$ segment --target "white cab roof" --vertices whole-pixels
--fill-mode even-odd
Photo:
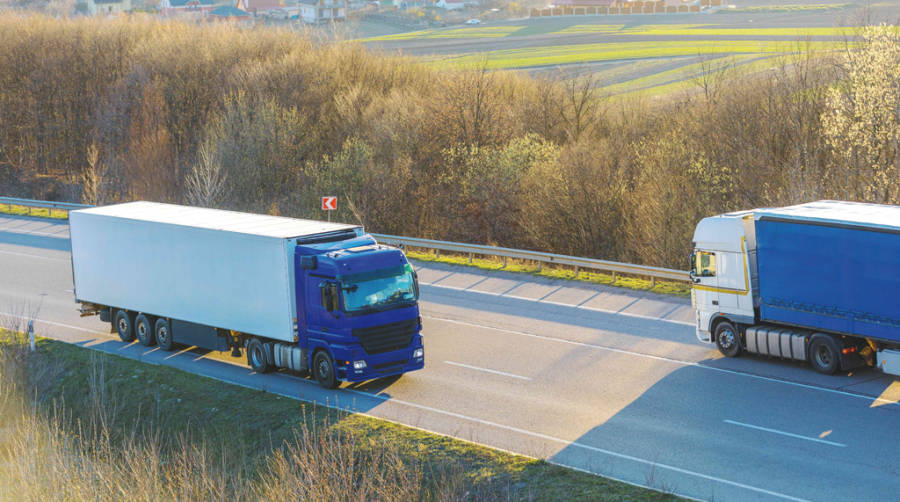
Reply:
[[[141,201],[125,203],[79,210],[75,212],[134,220],[161,223],[276,238],[291,238],[307,236],[361,227],[356,225],[308,220],[187,206]]]
[[[900,230],[900,206],[874,204],[840,201],[822,200],[814,202],[780,208],[774,208],[758,209],[753,211],[756,220],[768,217],[795,220],[870,227]]]
[[[745,237],[742,219],[748,213],[743,212],[739,213],[732,213],[704,218],[698,223],[693,236],[693,240],[697,248],[712,251],[718,251],[741,252],[741,238]]]

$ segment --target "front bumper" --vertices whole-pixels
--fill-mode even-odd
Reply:
[[[393,376],[424,368],[424,349],[420,337],[417,336],[414,344],[407,348],[397,351],[374,355],[369,355],[364,352],[356,353],[344,360],[337,361],[337,375],[340,380],[351,382],[357,382]],[[367,367],[360,369],[354,369],[353,361],[365,361]],[[422,357],[414,357],[416,349],[423,349]]]

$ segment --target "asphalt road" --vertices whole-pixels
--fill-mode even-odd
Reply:
[[[869,370],[832,377],[817,374],[803,364],[751,357],[724,360],[709,346],[697,342],[691,322],[693,312],[686,301],[625,290],[517,275],[419,263],[427,368],[389,381],[377,381],[330,391],[290,373],[253,374],[242,360],[185,350],[172,353],[121,343],[98,318],[79,318],[73,298],[66,223],[0,215],[0,319],[36,312],[38,334],[287,396],[351,410],[630,482],[704,500],[896,500],[900,489],[900,381]]]

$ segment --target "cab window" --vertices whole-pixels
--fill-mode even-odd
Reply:
[[[716,275],[716,265],[715,254],[709,252],[699,251],[694,254],[693,273],[694,277],[712,277]]]

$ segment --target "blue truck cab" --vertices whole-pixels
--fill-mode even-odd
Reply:
[[[364,235],[335,242],[298,244],[295,251],[298,345],[304,350],[311,373],[324,387],[333,387],[340,381],[355,382],[397,375],[424,368],[424,350],[418,305],[419,289],[415,271],[399,249],[379,244],[370,236]]]

